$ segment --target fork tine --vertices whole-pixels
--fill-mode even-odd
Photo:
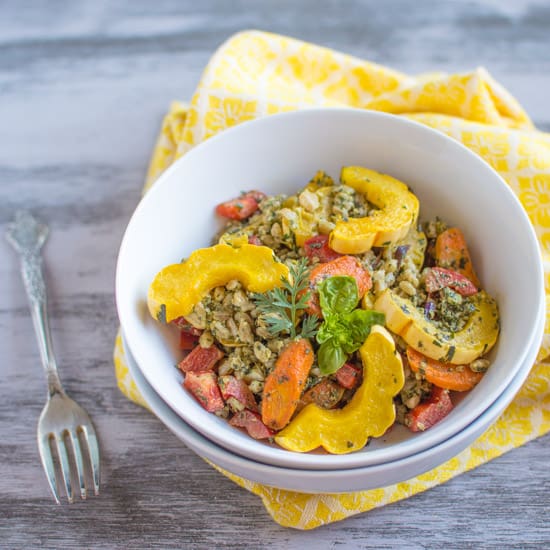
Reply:
[[[38,445],[42,464],[45,471],[48,482],[56,502],[60,505],[60,502],[55,479],[55,470],[50,445],[50,437],[47,435],[39,438]]]
[[[73,503],[74,497],[72,485],[71,480],[71,474],[68,455],[65,443],[63,439],[63,434],[59,434],[59,436],[56,436],[55,441],[57,451],[60,463],[62,476],[66,491],[69,503]]]
[[[100,459],[97,438],[93,429],[90,431],[86,425],[81,427],[84,439],[85,440],[89,450],[89,455],[92,472],[92,476],[94,487],[94,494],[99,495],[100,469]]]
[[[70,443],[71,449],[75,460],[76,466],[77,475],[79,483],[80,489],[80,495],[82,499],[86,499],[86,489],[84,475],[84,471],[81,445],[76,432],[69,432],[67,438]]]

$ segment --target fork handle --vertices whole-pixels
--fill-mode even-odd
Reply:
[[[42,267],[42,259],[39,248],[21,255],[21,272],[29,302],[32,319],[42,362],[47,377],[49,396],[64,392],[57,370],[57,365],[55,360],[47,311],[47,302],[46,287]]]

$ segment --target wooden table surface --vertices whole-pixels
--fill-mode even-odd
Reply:
[[[15,256],[0,238],[0,347],[2,354],[0,417],[0,548],[142,547],[177,548],[331,548],[550,547],[549,435],[423,494],[309,533],[282,528],[271,520],[258,498],[232,484],[187,448],[147,412],[127,401],[116,388],[111,357],[117,322],[114,300],[114,269],[121,236],[140,195],[140,189],[160,120],[171,100],[189,98],[210,55],[231,33],[247,28],[261,28],[320,43],[409,72],[468,69],[483,64],[523,103],[540,128],[550,129],[550,5],[547,1],[419,2],[350,2],[209,0],[104,1],[0,1],[0,229],[3,233],[17,208],[27,207],[49,224],[52,234],[45,248],[53,339],[66,389],[91,413],[99,433],[103,458],[102,495],[70,506],[53,504],[36,448],[36,422],[45,398],[45,384]]]

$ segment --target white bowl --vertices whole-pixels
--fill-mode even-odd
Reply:
[[[458,143],[435,130],[392,115],[349,109],[314,109],[267,117],[234,127],[196,147],[167,170],[137,208],[129,224],[121,246],[117,268],[116,295],[119,315],[128,345],[148,383],[181,418],[210,439],[240,455],[274,465],[321,470],[353,468],[389,462],[421,452],[444,441],[465,428],[493,404],[518,373],[529,350],[538,345],[542,336],[544,299],[542,264],[535,234],[520,203],[502,179],[483,160]],[[179,357],[173,334],[150,317],[146,305],[147,288],[161,267],[177,262],[198,247],[207,246],[221,224],[214,214],[215,204],[237,195],[243,189],[257,188],[267,193],[295,192],[320,168],[337,177],[341,166],[354,164],[366,166],[390,174],[408,183],[420,199],[422,220],[438,216],[464,230],[482,284],[499,302],[502,334],[491,356],[493,365],[478,386],[466,395],[443,421],[424,433],[412,434],[400,426],[356,453],[341,455],[291,452],[254,440],[203,409],[181,386],[181,377],[174,366]]]
[[[123,340],[128,366],[138,388],[151,410],[159,419],[170,430],[191,449],[199,455],[227,471],[249,480],[278,488],[309,493],[340,493],[376,489],[411,479],[445,462],[460,452],[481,435],[500,415],[511,401],[521,386],[522,382],[527,376],[538,351],[537,345],[531,349],[516,376],[502,394],[486,411],[467,427],[444,442],[419,453],[391,462],[358,468],[335,470],[308,470],[287,468],[264,464],[233,453],[207,439],[182,420],[158,395],[144,377],[129,350],[123,335]]]

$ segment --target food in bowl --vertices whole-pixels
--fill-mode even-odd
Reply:
[[[499,316],[496,301],[480,288],[462,231],[437,219],[418,225],[419,201],[403,182],[363,167],[343,167],[339,183],[321,171],[297,194],[269,196],[254,190],[217,206],[216,212],[228,220],[212,246],[194,251],[185,261],[163,268],[149,287],[148,302],[150,313],[161,322],[172,324],[180,331],[180,346],[187,354],[178,365],[185,377],[183,385],[207,411],[228,419],[231,425],[245,429],[254,439],[271,439],[286,449],[303,452],[319,447],[339,455],[363,448],[370,437],[381,437],[396,421],[415,431],[425,431],[446,416],[453,406],[451,392],[470,390],[479,382],[490,365],[486,355],[498,340]]]

